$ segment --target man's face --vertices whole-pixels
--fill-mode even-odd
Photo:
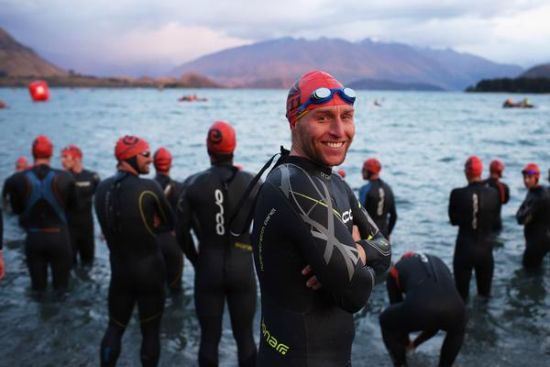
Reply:
[[[147,151],[137,155],[136,157],[138,169],[140,174],[148,174],[150,170],[150,164],[151,164],[153,160],[149,151]]]
[[[340,165],[344,160],[355,133],[354,116],[354,108],[350,105],[338,105],[318,108],[309,112],[291,127],[293,139],[293,149],[299,155],[319,163],[330,167]]]
[[[538,182],[536,175],[528,174],[524,174],[523,177],[524,184],[527,189],[533,188],[537,186]]]
[[[64,169],[68,171],[72,170],[75,164],[75,158],[71,155],[67,154],[63,154],[61,157],[61,162]]]

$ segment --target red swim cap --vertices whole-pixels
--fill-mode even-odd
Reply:
[[[15,165],[16,167],[16,171],[22,171],[28,168],[29,166],[29,165],[26,158],[24,156],[20,156],[16,161]]]
[[[149,151],[149,144],[145,140],[141,138],[136,136],[127,135],[120,138],[117,142],[115,148],[115,156],[118,161],[126,160],[139,154],[145,152]]]
[[[50,158],[53,154],[53,150],[54,148],[52,143],[48,137],[44,135],[39,135],[34,141],[32,147],[32,154],[34,158]]]
[[[226,154],[230,154],[234,152],[236,145],[236,135],[235,131],[232,126],[228,123],[224,121],[216,121],[210,128],[208,132],[207,139],[207,148],[209,153]]]
[[[170,170],[172,162],[172,156],[170,152],[170,151],[163,147],[160,147],[154,154],[154,165],[156,170],[160,172],[167,172]]]
[[[524,175],[534,175],[538,180],[540,177],[540,169],[537,164],[533,163],[529,163],[523,168],[522,173]]]
[[[346,171],[343,169],[339,169],[337,172],[337,173],[340,177],[345,178],[346,176]]]
[[[62,156],[70,156],[74,158],[82,159],[83,155],[81,149],[77,146],[73,144],[64,147],[61,152]]]
[[[378,174],[380,172],[382,167],[380,161],[375,158],[369,158],[364,162],[363,166],[363,170],[365,170],[369,172],[374,174]]]
[[[470,156],[467,160],[465,164],[465,172],[467,177],[470,178],[480,177],[482,173],[483,167],[483,166],[482,162],[480,158],[476,156]]]
[[[490,173],[493,174],[498,174],[500,178],[501,176],[502,178],[502,173],[505,167],[503,162],[499,160],[492,160],[490,164]]]
[[[290,89],[288,94],[287,101],[286,116],[290,124],[292,124],[298,120],[299,115],[298,110],[301,105],[307,101],[316,89],[323,87],[331,89],[336,88],[343,88],[343,85],[332,76],[324,71],[315,70],[305,74],[299,79],[295,83]],[[346,102],[336,93],[331,99],[324,103],[318,104],[313,103],[306,107],[305,111],[310,111],[321,107],[341,105],[350,105]]]

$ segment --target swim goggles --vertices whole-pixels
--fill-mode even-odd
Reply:
[[[313,91],[308,100],[298,107],[297,113],[302,114],[306,109],[306,108],[312,104],[322,104],[327,102],[333,99],[335,92],[347,103],[353,105],[356,98],[356,94],[354,90],[350,88],[334,88],[330,89],[325,87],[321,87]]]
[[[146,152],[138,153],[145,158],[149,158],[151,156],[151,152],[149,151],[144,151]]]
[[[523,177],[524,176],[530,176],[539,175],[539,172],[535,170],[522,170]]]

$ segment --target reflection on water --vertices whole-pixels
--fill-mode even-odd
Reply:
[[[505,111],[500,106],[504,95],[494,94],[368,92],[360,91],[356,106],[357,134],[343,167],[347,173],[346,181],[356,190],[363,184],[361,177],[362,162],[369,156],[377,156],[383,163],[382,177],[391,185],[395,194],[399,218],[392,239],[396,259],[407,250],[422,250],[438,255],[450,266],[457,229],[448,224],[447,207],[450,189],[465,184],[462,165],[467,156],[477,153],[486,163],[497,157],[505,161],[504,181],[510,185],[511,199],[502,212],[504,229],[495,248],[495,273],[492,298],[487,304],[474,297],[475,283],[471,286],[472,298],[468,306],[469,322],[464,346],[457,359],[456,366],[514,366],[547,367],[550,359],[550,258],[545,260],[541,274],[526,274],[520,267],[524,244],[522,228],[515,223],[514,214],[525,195],[520,170],[526,161],[537,161],[544,170],[550,165],[550,151],[545,149],[550,131],[550,96],[529,96],[539,108],[529,111]],[[0,112],[0,180],[8,176],[17,157],[29,152],[32,139],[39,133],[48,133],[55,145],[54,165],[59,167],[59,149],[73,142],[83,147],[85,165],[106,177],[114,172],[113,146],[118,136],[130,133],[146,136],[153,148],[163,145],[172,150],[174,161],[173,177],[181,179],[209,165],[204,142],[207,129],[214,120],[223,119],[233,122],[239,135],[235,162],[254,172],[283,144],[288,147],[290,134],[284,116],[286,91],[202,90],[200,94],[209,98],[208,104],[177,104],[181,90],[74,90],[53,88],[51,101],[45,104],[31,104],[26,89],[0,90],[0,99],[7,101],[11,108]],[[99,343],[107,324],[107,294],[110,272],[106,245],[97,238],[97,259],[91,269],[77,269],[73,274],[69,293],[62,302],[50,291],[40,302],[34,301],[24,260],[23,233],[18,227],[16,218],[5,215],[5,239],[7,276],[0,284],[0,364],[8,366],[98,366]],[[193,303],[193,267],[187,262],[185,266],[183,294],[167,297],[161,333],[161,366],[195,366],[200,332]],[[354,366],[392,366],[381,339],[378,317],[388,303],[384,284],[380,284],[374,291],[367,307],[354,317],[357,328],[352,357]],[[134,316],[123,338],[120,366],[138,366],[141,338],[138,321]],[[409,358],[410,366],[436,366],[443,337],[442,332],[422,346]],[[230,322],[226,316],[220,346],[221,366],[236,366],[236,347],[231,333]],[[383,107],[372,107],[372,99],[385,100]]]

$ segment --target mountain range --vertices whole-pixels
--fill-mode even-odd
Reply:
[[[518,65],[499,64],[471,54],[457,52],[449,49],[443,50],[420,48],[398,43],[387,43],[377,42],[367,39],[360,42],[351,42],[339,39],[326,39],[311,40],[288,38],[282,38],[233,48],[207,55],[182,65],[171,72],[172,76],[193,71],[223,84],[234,87],[259,87],[286,88],[300,75],[312,69],[322,69],[328,71],[346,84],[360,79],[383,80],[399,83],[419,83],[446,90],[461,90],[483,78],[508,77],[515,77],[523,71]]]
[[[0,27],[0,85],[24,85],[29,78],[50,78],[53,85],[120,86],[216,87],[288,88],[298,76],[313,69],[322,69],[331,73],[341,81],[356,88],[416,90],[462,90],[482,79],[509,77],[517,77],[523,70],[520,66],[496,63],[471,54],[457,52],[449,49],[441,50],[414,47],[405,44],[376,42],[368,39],[358,42],[324,38],[313,40],[282,38],[224,50],[204,56],[166,72],[167,77],[161,78],[101,78],[83,75],[62,69],[42,58],[30,48],[19,43]]]

